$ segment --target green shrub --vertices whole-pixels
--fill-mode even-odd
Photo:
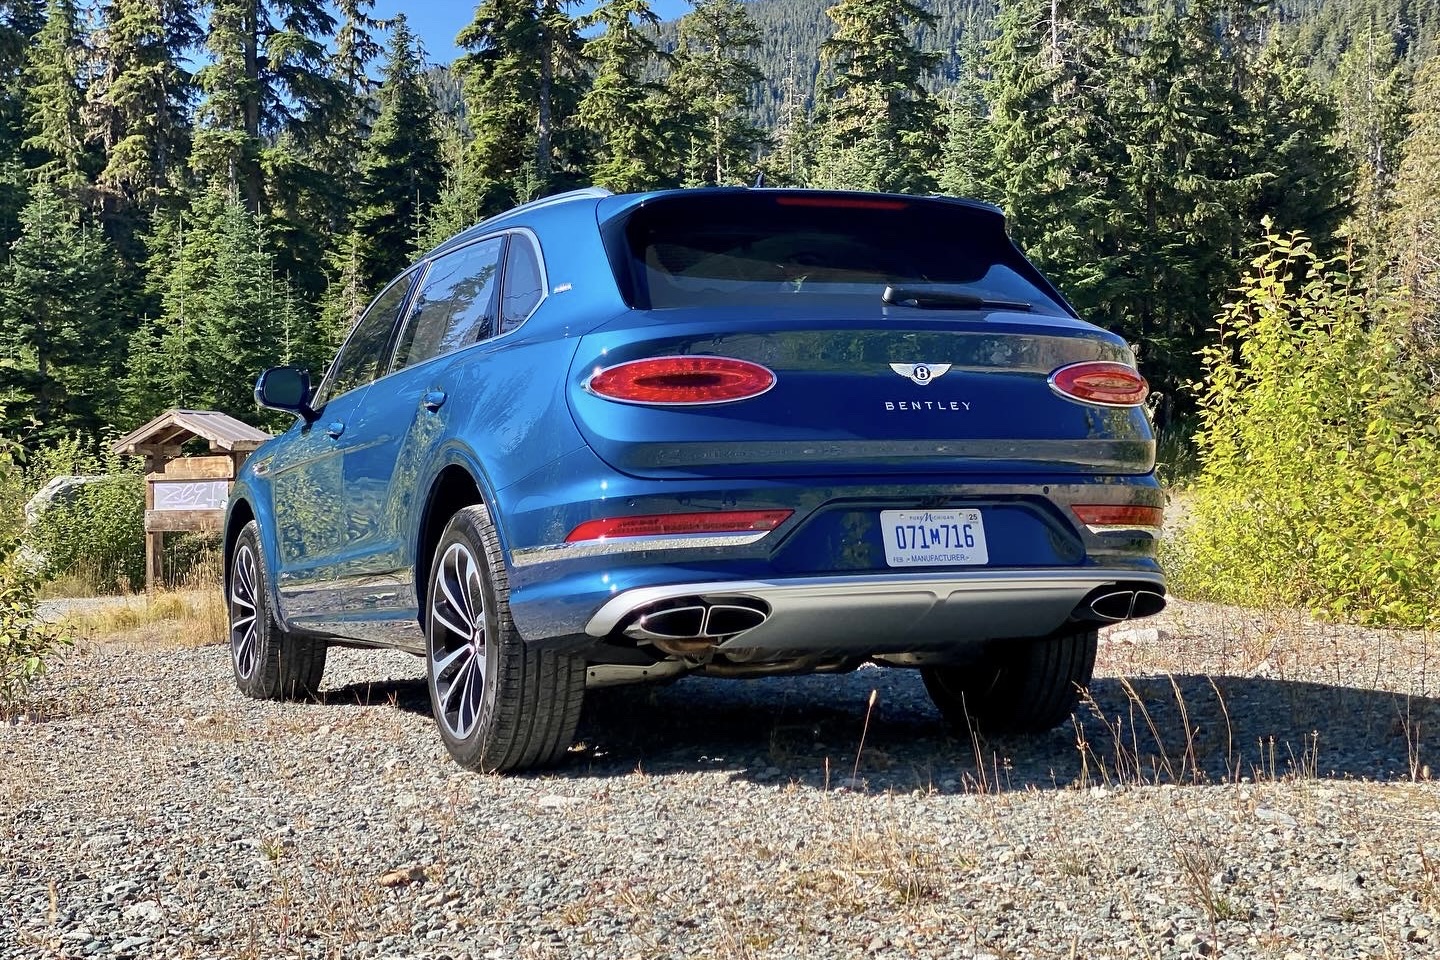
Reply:
[[[1193,488],[1190,523],[1169,550],[1168,565],[1176,589],[1184,595],[1230,603],[1300,605],[1338,617],[1373,623],[1433,627],[1440,621],[1440,404],[1407,369],[1394,329],[1353,281],[1345,263],[1318,260],[1303,237],[1269,232],[1233,303],[1219,319],[1220,340],[1202,353],[1207,376],[1201,390],[1201,426],[1196,438],[1202,466]]]
[[[76,489],[66,503],[54,505],[28,532],[29,545],[44,559],[40,574],[45,581],[62,577],[86,582],[93,590],[125,589],[145,582],[144,481],[139,462],[111,457],[103,459],[88,453],[77,441],[65,441],[36,455],[31,471],[31,485],[36,490],[56,475],[102,475],[103,479]]]
[[[18,542],[10,541],[0,546],[0,715],[8,714],[23,704],[32,683],[44,673],[48,659],[59,650],[73,642],[55,629],[36,620],[36,602],[37,580],[33,574],[15,560]]]

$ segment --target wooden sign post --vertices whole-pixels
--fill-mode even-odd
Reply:
[[[163,582],[163,542],[165,533],[183,531],[220,532],[231,482],[249,454],[271,436],[267,433],[219,412],[171,409],[111,445],[116,454],[145,457],[146,479],[146,592]],[[211,455],[185,455],[183,447],[195,439],[206,441]]]

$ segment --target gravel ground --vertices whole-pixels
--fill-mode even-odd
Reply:
[[[1440,791],[1428,770],[1440,751],[1435,638],[1313,624],[1304,618],[1177,604],[1156,623],[1109,633],[1092,695],[1072,725],[1038,738],[976,742],[947,736],[914,673],[866,669],[847,676],[735,682],[690,679],[667,687],[595,690],[570,762],[556,772],[499,778],[467,774],[450,764],[431,725],[420,662],[398,654],[333,651],[324,703],[282,705],[245,701],[233,689],[225,648],[116,641],[85,644],[52,671],[33,714],[0,723],[0,959],[54,957],[536,957],[954,957],[959,958],[1440,957]]]

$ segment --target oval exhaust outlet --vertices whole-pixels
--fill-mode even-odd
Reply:
[[[645,614],[626,632],[640,639],[692,639],[703,636],[706,611],[704,606],[697,605],[672,608]]]
[[[1091,612],[1100,619],[1113,622],[1123,621],[1130,617],[1136,595],[1134,591],[1124,590],[1104,594],[1093,599],[1089,605]]]
[[[768,614],[761,610],[746,606],[726,604],[715,604],[710,608],[708,618],[705,625],[705,635],[712,637],[729,637],[750,630],[763,624],[768,618]]]
[[[1165,608],[1167,601],[1163,595],[1152,591],[1142,590],[1136,592],[1130,617],[1136,618],[1152,616],[1159,613]]]

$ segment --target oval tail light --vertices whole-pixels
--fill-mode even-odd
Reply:
[[[698,405],[734,402],[759,396],[775,386],[776,375],[766,367],[749,361],[715,356],[666,356],[631,361],[596,370],[585,383],[586,389],[600,397],[624,403],[663,405]]]
[[[1061,396],[1085,403],[1114,407],[1133,407],[1143,403],[1149,392],[1148,383],[1134,367],[1114,361],[1086,361],[1061,367],[1052,372],[1048,379],[1051,388]]]

